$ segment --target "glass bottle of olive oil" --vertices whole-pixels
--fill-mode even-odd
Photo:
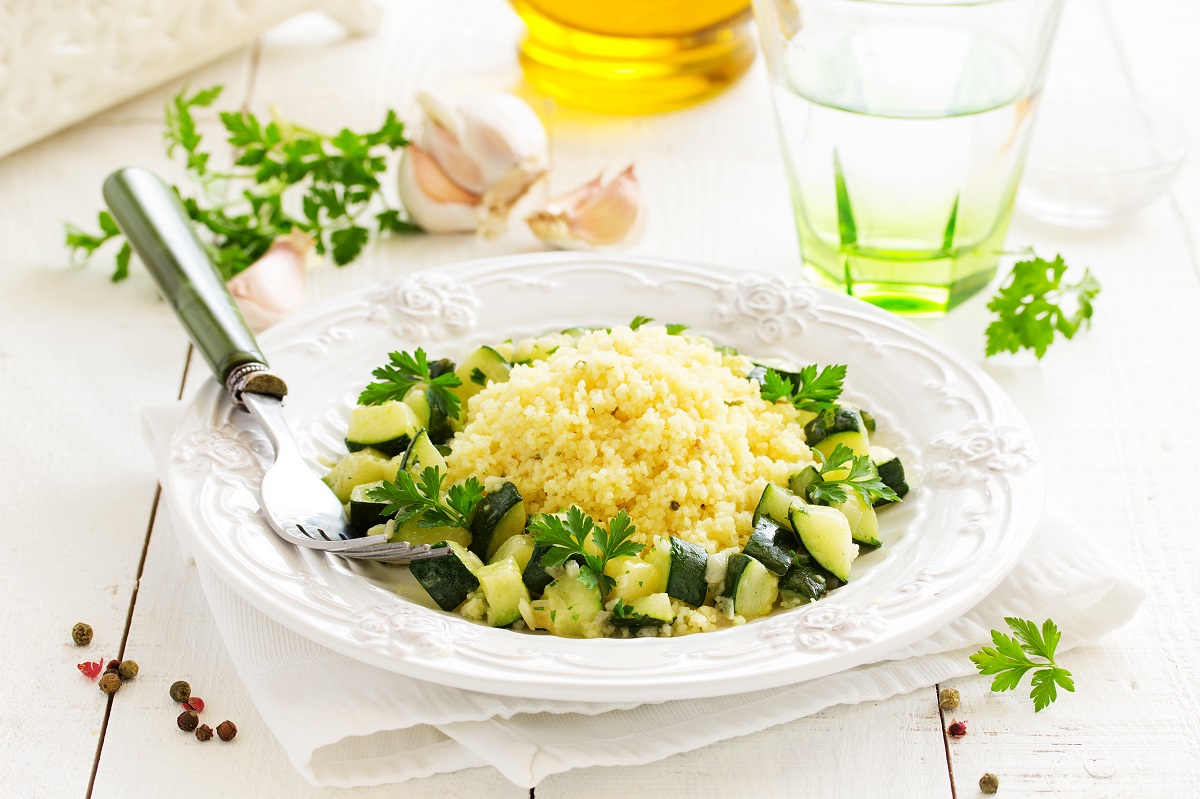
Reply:
[[[670,110],[700,102],[723,90],[743,74],[754,60],[755,48],[750,27],[749,0],[511,0],[529,30],[520,47],[520,58],[526,78],[533,86],[569,106],[610,113],[643,114]]]

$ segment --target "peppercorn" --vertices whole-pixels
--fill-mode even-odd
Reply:
[[[72,630],[72,637],[73,641],[76,646],[87,646],[91,641],[93,637],[93,629],[90,625],[80,622],[75,624]]]
[[[194,711],[186,710],[181,713],[177,718],[177,724],[180,729],[186,732],[191,732],[197,729],[199,721],[198,716]]]
[[[100,679],[98,684],[100,689],[107,694],[114,694],[121,686],[121,680],[115,673],[106,673]]]
[[[138,665],[134,660],[126,659],[119,664],[117,671],[119,677],[124,680],[131,680],[137,676],[139,669]]]
[[[200,697],[192,696],[182,703],[183,709],[190,709],[198,713],[204,711],[205,703]]]
[[[942,710],[950,711],[956,709],[960,703],[960,694],[956,689],[950,688],[945,688],[940,691],[939,696],[939,705]]]
[[[118,673],[121,663],[121,661],[113,659],[107,662],[105,669],[105,673]]]
[[[233,722],[226,720],[216,727],[217,736],[223,741],[227,742],[233,739],[237,733],[237,729]]]
[[[979,779],[979,787],[981,792],[985,794],[994,794],[998,791],[999,781],[997,775],[990,773],[986,773]]]
[[[181,703],[184,702],[190,697],[191,691],[190,685],[185,681],[175,681],[170,687],[169,692],[172,701]]]
[[[213,730],[209,725],[203,724],[196,728],[195,733],[197,739],[202,742],[205,742],[209,740],[213,737]]]
[[[967,733],[967,720],[961,721],[953,720],[948,729],[949,735],[955,738],[959,738],[964,737]]]

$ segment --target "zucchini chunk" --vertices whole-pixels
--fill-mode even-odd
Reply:
[[[649,593],[665,592],[671,597],[693,606],[702,605],[706,599],[708,587],[706,576],[708,557],[706,550],[701,546],[677,537],[666,538],[658,537],[646,556],[646,560],[653,565],[658,577],[658,583]]]
[[[603,610],[599,587],[586,587],[576,576],[564,576],[550,583],[546,588],[542,599],[531,602],[532,615],[537,627],[549,630],[556,636],[573,637],[596,637],[599,633],[593,623],[597,614]]]
[[[485,496],[476,509],[472,522],[471,530],[473,541],[471,549],[481,558],[490,561],[502,544],[510,537],[524,533],[527,517],[521,495],[513,483],[504,483],[500,488]]]
[[[848,490],[846,503],[834,503],[830,505],[845,516],[850,527],[853,540],[872,547],[881,547],[882,543],[878,536],[879,527],[876,513],[874,507],[864,502],[857,492]]]
[[[543,556],[553,548],[549,545],[535,544],[529,560],[522,574],[523,581],[532,596],[540,597],[553,579],[546,570],[542,562]]]
[[[488,563],[494,563],[506,559],[511,559],[516,563],[518,570],[523,572],[530,560],[535,547],[532,536],[524,533],[511,537],[502,543]]]
[[[780,525],[772,519],[764,517],[755,527],[743,550],[745,554],[757,560],[776,575],[784,575],[792,564],[792,552],[796,550],[797,543],[795,535],[788,526]]]
[[[404,541],[415,545],[426,544],[434,545],[441,540],[452,541],[464,547],[469,547],[472,539],[469,531],[462,528],[446,526],[432,527],[421,527],[418,518],[413,518],[400,525],[392,525],[389,535],[389,542],[399,542]]]
[[[424,428],[416,432],[401,461],[401,468],[412,476],[415,481],[426,467],[437,467],[443,476],[447,473],[447,466],[445,459],[432,442]]]
[[[635,600],[664,591],[666,583],[665,579],[661,576],[653,563],[636,556],[612,558],[605,565],[605,574],[617,581],[606,599],[617,598],[629,605]]]
[[[481,585],[488,607],[486,615],[487,621],[493,627],[506,627],[521,618],[520,606],[521,602],[530,602],[530,595],[521,578],[521,572],[513,558],[507,558],[483,566],[476,571],[475,575]]]
[[[426,390],[410,390],[406,395],[403,401],[406,404],[414,411],[422,427],[428,427],[430,410],[427,394]]]
[[[623,605],[624,615],[617,615],[614,607],[614,612],[610,620],[615,626],[633,629],[639,629],[647,627],[659,627],[673,623],[675,616],[668,593],[654,593],[634,600],[629,603]]]
[[[869,456],[869,445],[866,427],[858,411],[852,408],[842,406],[833,411],[827,411],[818,415],[806,424],[804,428],[807,444],[828,457],[839,444],[847,446],[858,456]]]
[[[797,497],[806,502],[810,502],[808,493],[809,487],[815,483],[822,481],[821,475],[816,467],[810,465],[806,467],[800,472],[789,477],[789,490]]]
[[[394,479],[399,468],[399,459],[389,459],[377,450],[367,448],[353,452],[344,457],[322,478],[343,504],[349,502],[351,493],[356,486],[379,481]]]
[[[858,411],[866,429],[869,434],[875,433],[877,428],[877,424],[872,414],[865,410],[861,409]]]
[[[848,581],[852,562],[859,552],[853,540],[849,524],[845,516],[834,508],[810,505],[806,506],[793,506],[791,513],[791,523],[805,548],[816,562],[842,581]]]
[[[465,600],[468,594],[478,588],[480,584],[475,572],[483,566],[477,557],[456,542],[445,541],[436,543],[435,547],[450,546],[451,552],[441,557],[415,561],[409,565],[410,572],[442,610],[453,611]]]
[[[458,396],[462,403],[459,419],[453,420],[459,428],[465,420],[467,401],[485,388],[489,382],[507,382],[511,368],[510,364],[496,349],[487,346],[482,346],[466,357],[453,372],[461,382],[460,386],[450,390]]]
[[[389,457],[398,455],[405,451],[421,426],[419,418],[408,404],[398,401],[388,401],[379,405],[357,406],[352,411],[345,443],[351,453],[367,448],[373,448]]]
[[[813,565],[794,564],[780,579],[779,586],[782,595],[793,594],[805,597],[810,600],[820,599],[828,590],[827,578],[820,568]]]
[[[348,513],[350,525],[358,535],[366,535],[368,530],[377,525],[384,524],[390,517],[384,514],[387,503],[369,499],[366,495],[367,491],[382,486],[385,481],[381,480],[355,486],[350,492]]]
[[[427,434],[434,445],[445,444],[451,439],[455,432],[452,425],[452,421],[456,421],[441,411],[435,403],[429,401],[429,389],[426,389],[425,393],[429,411],[428,423],[426,429]],[[461,405],[459,411],[460,416],[465,412]]]
[[[748,619],[769,614],[777,601],[779,594],[779,578],[755,559],[743,553],[737,553],[730,558],[726,577],[724,597],[732,602],[734,613]]]
[[[760,520],[765,517],[785,526],[790,525],[789,512],[793,504],[804,504],[797,496],[787,489],[782,488],[772,483],[768,483],[765,487],[752,517],[752,525],[757,526]]]
[[[876,466],[877,472],[881,480],[901,498],[908,493],[909,487],[905,479],[904,467],[900,459],[891,451],[882,447],[870,447],[870,454],[871,460]],[[893,503],[882,498],[873,503],[877,507]]]

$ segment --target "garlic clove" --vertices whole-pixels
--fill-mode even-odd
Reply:
[[[566,249],[583,249],[616,245],[629,239],[638,227],[642,217],[642,205],[639,184],[631,164],[606,185],[599,176],[580,187],[548,203],[546,207],[527,216],[525,221],[538,238],[556,247]]]
[[[422,139],[430,157],[451,181],[466,192],[475,195],[475,201],[486,190],[487,186],[480,166],[460,145],[458,141],[451,132],[436,124],[431,124],[426,126]]]
[[[305,294],[307,257],[313,248],[314,241],[302,231],[294,230],[287,235],[277,238],[256,262],[230,279],[227,286],[246,322],[254,332],[259,332],[282,320],[301,307]]]
[[[398,184],[401,201],[414,222],[430,233],[474,232],[478,226],[475,207],[479,198],[473,195],[466,195],[468,202],[443,201],[430,195],[418,180],[418,162],[424,172],[424,153],[417,146],[410,144],[405,150],[400,162]],[[453,190],[448,190],[448,196],[456,196]],[[453,186],[453,182],[446,178],[446,182]],[[426,180],[431,178],[426,172]]]
[[[547,135],[541,120],[527,103],[513,95],[502,93],[485,93],[471,98],[459,106],[462,121],[461,146],[479,165],[486,185],[490,186],[509,177],[510,173],[517,170],[529,174],[542,173],[548,168],[549,148]]]

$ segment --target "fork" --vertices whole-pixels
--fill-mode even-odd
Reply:
[[[387,535],[358,536],[348,523],[340,500],[304,463],[281,408],[287,388],[283,380],[269,370],[266,360],[190,224],[179,197],[155,175],[141,168],[123,168],[107,178],[103,187],[104,198],[118,224],[182,322],[192,340],[237,407],[249,412],[263,429],[274,450],[275,460],[262,478],[259,504],[273,531],[288,543],[348,558],[399,564],[446,555],[450,548],[389,541]]]

